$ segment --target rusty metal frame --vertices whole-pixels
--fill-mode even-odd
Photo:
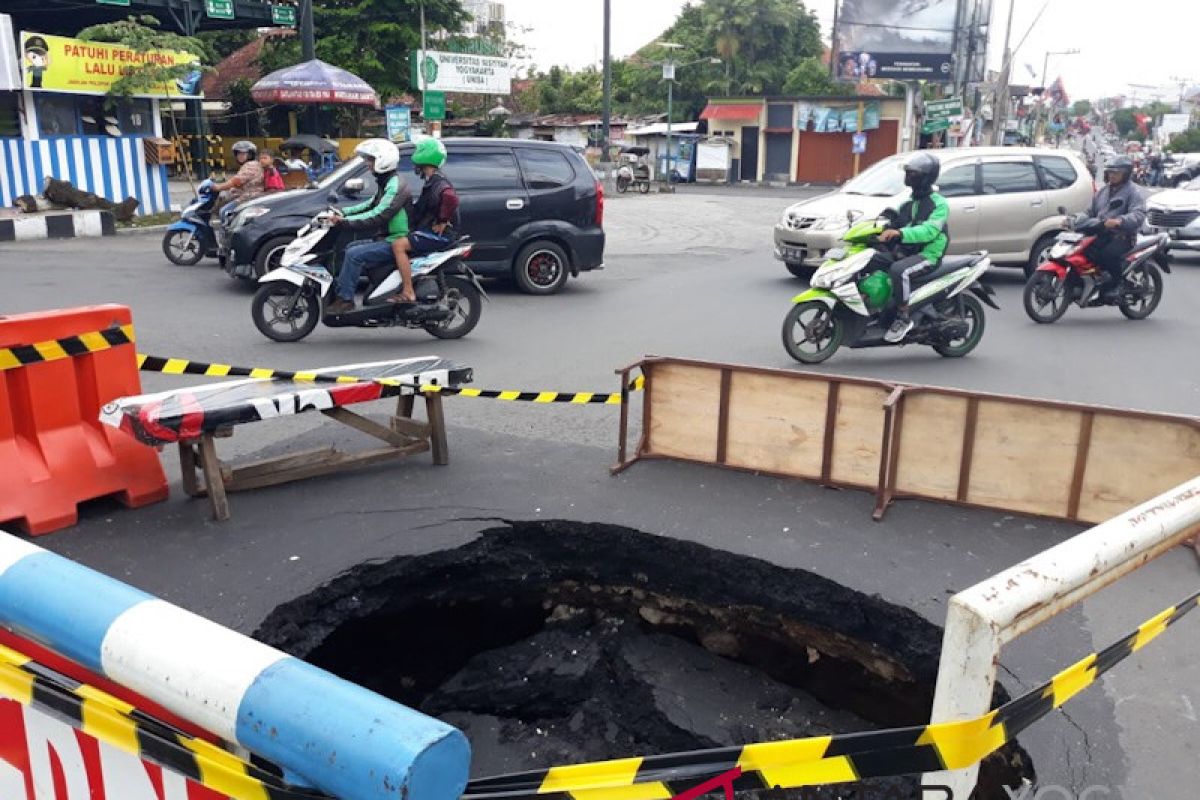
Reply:
[[[945,387],[926,386],[850,376],[723,363],[695,359],[649,356],[617,371],[623,383],[617,464],[611,470],[615,475],[642,459],[659,459],[722,467],[726,469],[817,483],[829,487],[866,489],[876,494],[873,518],[880,521],[893,501],[901,499],[924,499],[971,508],[994,510],[1000,507],[968,501],[980,403],[989,401],[1079,413],[1081,420],[1068,503],[1062,514],[1041,514],[1022,511],[1027,516],[1081,522],[1079,511],[1095,416],[1101,415],[1185,425],[1200,431],[1200,418],[1178,415],[997,394]],[[814,478],[776,471],[727,465],[730,392],[734,373],[763,375],[801,381],[819,381],[828,387],[820,475]],[[655,365],[678,365],[719,371],[720,379],[716,460],[659,455],[648,451],[652,418],[652,384]],[[967,401],[957,488],[954,499],[898,490],[896,486],[906,399],[919,393],[961,398]],[[840,392],[843,384],[884,390],[890,394],[883,405],[884,420],[878,478],[874,484],[835,480],[832,475]],[[641,370],[645,385],[640,437],[631,457],[627,451],[628,425],[627,385],[634,370]]]

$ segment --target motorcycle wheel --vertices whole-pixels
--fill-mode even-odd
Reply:
[[[841,346],[845,333],[845,323],[822,301],[808,301],[794,306],[785,317],[782,330],[782,338],[785,349],[795,360],[805,364],[819,364],[830,358]],[[797,339],[797,332],[803,335]]]
[[[453,312],[449,319],[436,323],[427,324],[425,328],[428,333],[436,338],[448,340],[465,337],[476,327],[481,317],[482,309],[482,296],[470,280],[457,276],[448,276],[447,281],[447,289],[445,300]]]
[[[1145,264],[1136,272],[1131,274],[1127,283],[1133,284],[1139,295],[1136,299],[1132,298],[1127,294],[1123,293],[1118,305],[1122,314],[1132,320],[1139,320],[1144,319],[1151,315],[1161,300],[1163,289],[1163,281],[1161,273],[1154,264]]]
[[[619,193],[624,194],[628,190],[629,186],[629,181],[626,179],[618,177],[616,183],[616,188]]]
[[[1066,311],[1070,301],[1067,291],[1067,282],[1048,272],[1036,272],[1027,283],[1024,290],[1024,307],[1028,316],[1034,321],[1040,324],[1050,324],[1061,318]]]
[[[939,354],[948,358],[956,358],[965,356],[977,347],[982,338],[986,325],[986,319],[983,307],[976,297],[969,295],[962,295],[963,317],[967,322],[969,327],[967,334],[963,337],[946,344],[933,345],[933,349]]]
[[[314,330],[321,317],[321,300],[314,291],[283,281],[275,281],[261,285],[253,297],[251,311],[255,327],[267,338],[280,342],[292,342],[302,340]]]
[[[639,183],[638,188],[639,192],[644,195],[649,194],[651,186],[649,181],[643,181]]]
[[[203,246],[199,236],[189,231],[177,230],[167,232],[164,236],[162,242],[162,250],[167,259],[174,264],[182,266],[191,266],[197,264],[203,257]]]

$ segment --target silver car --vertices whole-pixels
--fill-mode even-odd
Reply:
[[[1057,210],[1061,205],[1071,214],[1087,209],[1095,189],[1091,174],[1075,152],[1064,149],[989,147],[929,150],[942,163],[938,189],[950,206],[948,254],[964,254],[977,250],[988,250],[994,263],[1018,265],[1033,273],[1042,251],[1051,245],[1064,220]],[[786,209],[774,230],[775,254],[796,277],[807,277],[847,229],[847,211],[872,216],[902,203],[910,194],[904,184],[903,164],[911,154],[899,154],[879,162],[835,191],[793,205]]]
[[[1175,249],[1183,249],[1200,251],[1200,177],[1177,188],[1164,190],[1150,196],[1147,201],[1147,227],[1152,232],[1166,232],[1171,236],[1170,248]]]

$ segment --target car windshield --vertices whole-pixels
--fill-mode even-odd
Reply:
[[[883,197],[891,197],[905,192],[903,165],[905,156],[895,156],[878,163],[844,185],[842,191],[847,194]]]
[[[363,163],[361,157],[356,156],[345,162],[332,172],[320,179],[317,183],[317,189],[326,189],[339,185],[344,180],[358,167]]]

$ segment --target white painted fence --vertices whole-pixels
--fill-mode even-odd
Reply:
[[[1001,647],[1169,550],[1200,530],[1200,476],[1086,531],[954,596],[949,606],[931,720],[935,723],[977,718],[989,711]],[[969,769],[925,774],[924,785],[949,785],[955,798],[968,798],[975,785],[979,768],[977,764]]]

